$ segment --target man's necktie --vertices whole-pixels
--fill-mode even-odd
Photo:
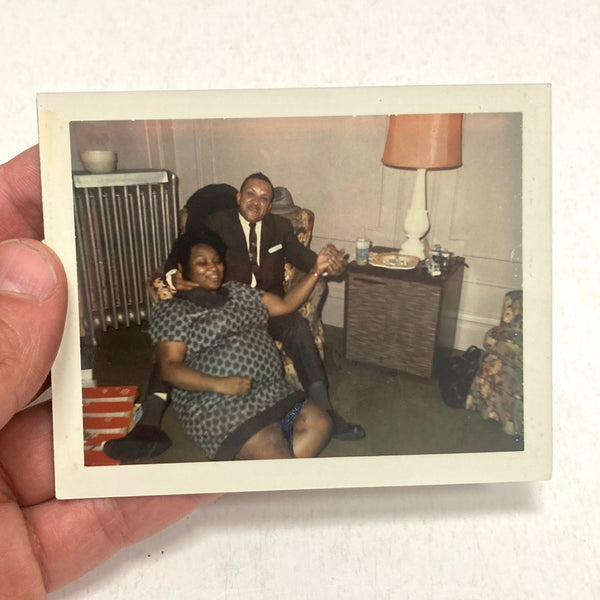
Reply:
[[[249,256],[252,273],[253,273],[256,279],[258,285],[260,284],[259,271],[259,266],[257,260],[257,248],[256,223],[249,223],[250,228],[249,235]]]

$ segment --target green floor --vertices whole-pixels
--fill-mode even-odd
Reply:
[[[436,381],[424,382],[346,361],[343,356],[343,329],[326,326],[326,367],[330,382],[331,398],[334,408],[349,421],[361,424],[367,432],[365,439],[354,442],[344,442],[333,439],[321,456],[369,456],[382,455],[512,451],[523,449],[523,440],[506,435],[498,423],[483,419],[478,412],[449,408],[442,401]],[[151,350],[146,328],[134,326],[105,332],[97,349],[94,364],[94,376],[98,385],[138,385],[143,395],[147,382],[151,360]],[[169,408],[163,419],[163,428],[174,442],[168,451],[148,462],[184,462],[205,460],[203,453],[183,432],[173,412]]]

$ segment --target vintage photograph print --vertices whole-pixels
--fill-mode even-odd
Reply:
[[[551,276],[551,88],[537,84],[167,92],[38,94],[38,109],[46,242],[61,256],[69,281],[69,310],[63,341],[52,372],[56,489],[59,498],[547,480],[552,471]]]

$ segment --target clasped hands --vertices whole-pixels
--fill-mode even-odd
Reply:
[[[329,276],[336,277],[340,275],[345,271],[347,264],[345,257],[345,249],[338,250],[332,243],[327,243],[321,250],[318,257],[325,256],[328,260],[328,264],[325,270]]]

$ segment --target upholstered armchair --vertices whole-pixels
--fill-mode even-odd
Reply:
[[[188,218],[198,218],[198,214],[205,216],[211,212],[236,206],[235,200],[231,200],[230,193],[233,188],[224,184],[215,184],[197,191],[187,203],[194,201],[194,210],[189,212],[185,206],[180,212],[179,219],[180,230],[184,231]],[[321,310],[327,287],[326,282],[320,279],[306,302],[298,309],[301,315],[307,319],[316,344],[322,359],[324,358],[324,336],[321,318]],[[300,242],[306,247],[310,247],[315,217],[313,212],[304,208],[297,208],[291,212],[280,215],[291,222],[294,231]],[[163,277],[163,273],[155,272],[147,279],[148,289],[153,304],[161,300],[172,298],[173,293]],[[280,341],[275,342],[281,353],[286,379],[297,389],[303,389],[291,360],[283,350]],[[287,262],[285,266],[284,287],[286,292],[295,286],[304,274]],[[216,198],[217,193],[224,199],[221,206]],[[207,188],[210,193],[208,203],[206,192]]]
[[[298,311],[308,322],[321,358],[324,359],[324,335],[321,317],[321,309],[327,287],[324,280],[320,279],[309,297]],[[314,214],[311,210],[299,207],[296,211],[281,215],[291,221],[294,232],[302,244],[306,247],[310,247],[314,223]],[[281,342],[275,341],[282,355],[286,378],[296,389],[302,389],[301,385],[292,362],[282,349]],[[285,263],[284,288],[286,292],[297,284],[304,274],[289,263]]]
[[[507,293],[504,298],[500,323],[488,331],[484,339],[484,352],[481,357],[477,373],[472,383],[466,402],[466,409],[479,410],[484,419],[494,419],[502,425],[505,432],[510,435],[523,435],[523,319],[522,290],[516,290]]]

